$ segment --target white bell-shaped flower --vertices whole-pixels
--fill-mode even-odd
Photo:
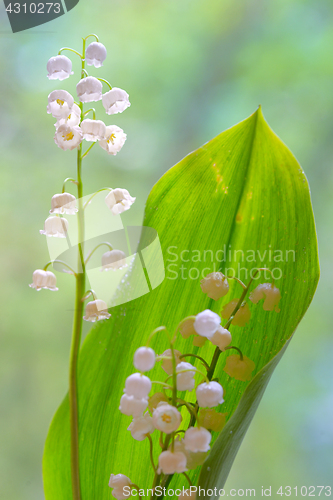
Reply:
[[[199,407],[206,407],[210,408],[215,407],[224,402],[223,397],[223,388],[217,381],[212,381],[208,383],[206,382],[199,385],[196,390],[196,394]]]
[[[82,141],[82,132],[80,127],[78,126],[71,127],[65,124],[59,127],[56,131],[54,138],[54,140],[58,147],[64,150],[72,150],[78,147]]]
[[[232,338],[231,333],[220,325],[219,326],[213,335],[209,340],[213,343],[211,344],[218,346],[221,351],[224,351],[227,346],[231,344]]]
[[[71,94],[64,90],[55,90],[49,94],[48,98],[47,113],[58,119],[67,117],[70,113],[73,107],[74,103],[74,99]]]
[[[112,496],[118,500],[123,500],[129,497],[129,487],[130,489],[132,483],[128,477],[122,474],[116,474],[118,475],[111,474],[111,476],[109,482],[109,487],[114,488],[112,492]],[[126,490],[123,489],[126,487]]]
[[[121,398],[120,403],[119,409],[123,414],[132,416],[135,418],[142,416],[144,411],[148,408],[148,402],[147,398],[138,399],[133,396],[130,396],[125,393]]]
[[[102,43],[98,42],[91,42],[86,49],[85,56],[85,60],[88,66],[92,66],[92,65],[97,68],[102,66],[105,59],[106,59],[107,53],[105,46]]]
[[[159,457],[158,470],[158,474],[165,473],[163,474],[168,474],[181,473],[187,471],[186,464],[186,457],[184,453],[180,452],[174,452],[167,450],[161,453]]]
[[[151,380],[146,376],[139,373],[135,373],[127,377],[125,384],[125,388],[124,392],[129,396],[133,396],[139,399],[147,398],[152,386]]]
[[[131,431],[132,438],[138,441],[143,441],[147,436],[147,435],[152,433],[155,429],[153,424],[153,420],[147,412],[141,417],[135,418],[129,426],[127,430]]]
[[[56,276],[52,272],[39,269],[38,269],[34,271],[32,279],[33,283],[29,285],[31,288],[35,288],[38,291],[42,289],[42,288],[47,289],[54,291],[57,291],[58,289],[56,286]]]
[[[163,402],[161,402],[153,412],[153,423],[155,428],[164,432],[168,434],[177,430],[182,420],[180,412],[173,406]]]
[[[76,87],[77,94],[81,102],[88,102],[99,101],[102,97],[102,84],[97,78],[90,76],[81,79],[78,83]]]
[[[102,255],[102,267],[101,271],[104,271],[121,269],[127,266],[126,260],[126,256],[124,252],[120,250],[112,250],[107,252]]]
[[[73,74],[72,69],[72,64],[71,60],[67,57],[63,55],[57,55],[57,56],[50,58],[47,64],[47,69],[48,73],[47,77],[51,80],[57,79],[59,80],[63,80],[67,78]]]
[[[221,318],[215,313],[208,309],[207,309],[197,315],[193,326],[196,332],[200,335],[209,339],[211,338],[217,329],[221,322]]]
[[[126,91],[119,88],[114,87],[109,91],[102,96],[102,102],[107,114],[111,115],[112,114],[121,113],[130,106],[129,97]]]
[[[85,312],[85,316],[82,318],[86,321],[94,322],[110,318],[111,314],[109,314],[107,309],[107,305],[103,300],[97,299],[96,300],[88,302],[86,306]]]
[[[91,142],[95,142],[100,140],[104,138],[106,127],[103,121],[99,120],[84,119],[81,123],[81,128],[83,135],[83,139],[84,139]]]
[[[115,216],[129,209],[134,202],[136,198],[133,198],[126,189],[117,188],[110,191],[106,197],[105,201],[108,207]]]
[[[106,127],[106,131],[104,137],[99,142],[99,144],[108,154],[115,155],[120,151],[124,144],[127,136],[121,128],[115,125],[111,125]]]
[[[50,237],[56,237],[65,238],[67,234],[68,228],[68,221],[64,218],[59,217],[55,216],[51,216],[53,217],[48,217],[45,221],[44,226],[44,230],[40,230],[40,233]]]
[[[50,214],[75,214],[78,210],[76,206],[76,197],[71,194],[66,192],[64,193],[54,195],[51,200],[51,207]]]
[[[72,108],[71,108],[66,116],[62,118],[58,118],[55,124],[56,129],[57,129],[62,125],[66,125],[70,127],[73,127],[79,125],[81,116],[81,111],[80,107],[76,104],[74,103]]]
[[[211,435],[209,431],[203,427],[191,427],[186,430],[183,441],[186,449],[192,452],[207,452],[210,448]]]
[[[193,390],[195,383],[194,377],[196,371],[194,366],[187,362],[182,361],[178,364],[176,368],[177,376],[177,390],[180,391],[184,391],[188,390],[189,391]],[[181,373],[177,373],[180,372],[184,370],[191,370]]]
[[[171,349],[168,349],[162,353],[161,356],[167,358],[162,360],[162,369],[169,375],[173,374],[173,369],[172,354]],[[182,353],[179,351],[174,349],[174,354],[175,358],[176,366],[181,362],[180,357]]]
[[[141,371],[143,372],[151,370],[154,366],[155,364],[156,356],[154,350],[148,347],[141,347],[136,350],[136,351],[134,355],[133,363],[136,369]]]

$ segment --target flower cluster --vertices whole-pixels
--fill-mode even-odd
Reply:
[[[60,89],[54,90],[48,96],[47,113],[52,115],[56,120],[54,141],[62,150],[70,150],[77,149],[78,153],[77,160],[78,180],[69,178],[64,181],[62,192],[54,194],[51,200],[50,216],[46,219],[40,233],[48,237],[67,238],[69,226],[69,222],[65,216],[78,215],[78,230],[83,232],[84,222],[84,211],[92,200],[96,193],[83,205],[82,196],[81,163],[96,142],[111,155],[115,155],[124,145],[127,136],[117,125],[106,125],[103,121],[96,119],[96,113],[94,108],[83,111],[84,103],[96,102],[101,100],[106,113],[110,115],[121,113],[130,106],[129,96],[124,90],[111,86],[106,80],[88,75],[84,64],[100,68],[108,55],[105,46],[99,42],[96,35],[90,35],[83,40],[83,50],[82,55],[70,48],[61,49],[58,55],[49,59],[47,64],[48,78],[52,80],[64,80],[74,74],[72,70],[72,60],[60,53],[66,49],[80,56],[81,60],[81,77],[76,86],[76,90],[79,102],[75,102],[73,96],[65,90]],[[92,255],[100,245],[106,245],[109,249],[101,256],[101,271],[116,271],[127,266],[125,253],[121,250],[112,247],[111,243],[104,242],[88,253],[87,257],[83,260],[83,242],[79,246],[79,255],[81,259],[81,267],[84,269]],[[46,263],[45,268],[34,271],[30,287],[40,290],[42,289],[57,290],[55,274],[47,270],[49,266],[55,262],[62,264],[65,272],[73,275],[77,278],[80,273],[64,262],[57,260]],[[107,192],[104,203],[115,217],[129,209],[135,200],[126,189],[118,188],[104,188]],[[90,322],[106,319],[110,317],[105,302],[97,298],[93,290],[83,291],[81,301],[85,300],[91,296],[95,299],[87,303],[83,319]],[[66,191],[65,187],[67,182],[71,182],[78,187],[78,199],[72,194]],[[84,154],[82,150],[82,140],[92,143]],[[86,40],[91,36],[97,40],[86,46]],[[103,94],[103,82],[110,88]],[[88,113],[93,113],[93,119],[87,118]]]
[[[191,481],[186,472],[202,465],[210,449],[213,432],[220,432],[225,425],[227,413],[220,413],[218,407],[224,403],[224,390],[218,378],[213,376],[220,354],[232,349],[236,350],[237,354],[228,356],[223,370],[230,376],[240,381],[250,381],[256,364],[244,355],[238,347],[231,346],[232,336],[229,329],[237,315],[247,304],[244,300],[249,290],[252,280],[247,286],[237,279],[244,289],[241,298],[230,301],[228,320],[224,326],[221,325],[221,316],[209,309],[183,319],[171,337],[165,327],[156,328],[149,337],[146,346],[139,347],[135,352],[133,362],[137,372],[127,377],[119,408],[123,414],[133,417],[128,429],[136,441],[148,440],[150,444],[150,458],[155,474],[154,485],[165,484],[168,476],[183,473],[191,486]],[[186,339],[193,335],[195,345],[199,346],[208,341],[217,348],[210,364],[198,354],[183,354],[175,348],[178,332]],[[217,300],[227,294],[229,290],[228,278],[221,273],[211,273],[200,283],[204,293]],[[258,286],[250,295],[250,299],[254,304],[265,297],[264,310],[278,310],[278,304],[281,294],[274,284],[267,283]],[[155,335],[163,333],[167,334],[170,347],[158,356],[149,345]],[[151,380],[145,373],[153,369],[156,363],[161,363],[161,367],[167,376],[164,381]],[[156,459],[154,455],[152,434],[157,431],[160,435],[159,444],[161,448]],[[116,498],[124,498],[115,486],[111,475],[109,486],[113,488],[112,495]],[[155,384],[162,385],[162,391],[151,394],[152,388]],[[202,364],[199,368],[185,359],[192,358],[194,362],[198,361]],[[245,323],[237,320],[237,326]],[[131,483],[131,488],[138,486]]]

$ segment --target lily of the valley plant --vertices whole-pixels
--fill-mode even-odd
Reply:
[[[63,150],[75,150],[76,154],[77,171],[76,178],[68,178],[63,181],[61,191],[54,194],[51,200],[50,216],[45,220],[44,229],[39,232],[47,237],[66,238],[71,217],[76,217],[78,232],[77,265],[75,269],[66,262],[55,260],[47,262],[44,267],[34,271],[31,287],[39,291],[41,288],[57,291],[55,274],[48,269],[54,262],[61,265],[76,279],[76,290],[69,372],[70,429],[71,433],[71,475],[73,500],[81,500],[79,465],[79,454],[78,433],[79,429],[78,408],[79,388],[77,382],[77,369],[82,327],[82,320],[93,322],[110,318],[108,307],[102,296],[98,298],[93,290],[86,290],[86,265],[91,256],[99,247],[104,246],[106,251],[101,257],[101,270],[105,271],[118,269],[126,265],[126,256],[122,251],[112,247],[109,241],[89,250],[87,254],[84,243],[85,236],[85,210],[89,210],[89,205],[94,195],[83,204],[83,169],[89,152],[97,142],[109,155],[116,155],[124,145],[126,138],[124,131],[108,119],[106,123],[96,118],[96,112],[91,103],[101,100],[107,116],[123,112],[130,106],[129,96],[125,90],[114,87],[105,79],[89,75],[85,65],[101,68],[108,53],[96,35],[89,35],[83,39],[82,53],[68,47],[62,48],[56,56],[51,58],[47,63],[48,77],[51,81],[64,80],[73,75],[71,59],[62,54],[65,50],[80,58],[79,80],[76,86],[77,97],[75,98],[63,88],[51,91],[48,97],[47,112],[56,120],[54,140],[56,145]],[[135,200],[125,188],[102,188],[106,191],[105,204],[115,217],[129,209]],[[74,184],[75,195],[69,192],[68,183]],[[84,315],[84,302],[90,298],[94,299],[87,302]],[[88,44],[90,38],[96,39]]]

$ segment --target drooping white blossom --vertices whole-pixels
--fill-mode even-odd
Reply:
[[[103,121],[99,120],[85,119],[81,122],[81,128],[83,136],[83,140],[84,139],[91,142],[95,142],[100,140],[104,138],[106,127]]]
[[[72,95],[68,92],[64,90],[54,90],[49,94],[48,98],[47,113],[58,119],[68,117],[73,107],[74,103],[74,99]]]
[[[103,300],[97,299],[96,300],[88,302],[86,306],[85,312],[85,316],[82,318],[86,321],[93,322],[110,318],[111,314],[109,314],[107,309],[107,305]]]
[[[43,230],[40,230],[40,233],[50,237],[56,237],[65,238],[67,234],[68,228],[68,222],[65,218],[61,217],[53,216],[52,217],[48,217],[45,221]]]
[[[219,383],[215,381],[206,382],[199,385],[196,390],[196,394],[199,407],[206,407],[211,408],[223,403],[224,402],[223,397],[223,388]]]
[[[118,475],[111,474],[111,476],[109,482],[109,486],[110,488],[114,488],[112,492],[112,496],[118,500],[123,500],[129,496],[123,488],[126,487],[130,487],[132,483],[128,477],[122,474],[116,474]]]
[[[58,147],[64,150],[72,150],[78,147],[82,141],[82,132],[80,127],[78,126],[71,127],[65,124],[63,124],[57,129],[55,133],[54,140]]]
[[[211,338],[217,329],[221,322],[221,318],[215,313],[208,309],[207,309],[197,315],[193,326],[196,332],[200,335],[207,338]]]
[[[98,42],[91,42],[86,49],[85,56],[85,60],[88,66],[92,66],[92,65],[97,68],[102,66],[105,59],[106,59],[107,53],[105,46],[102,43]]]
[[[65,192],[64,193],[56,194],[52,197],[51,202],[51,207],[50,214],[75,214],[78,210],[76,206],[76,197],[69,193]]]
[[[134,355],[133,363],[136,369],[141,371],[143,372],[148,371],[153,368],[155,364],[156,356],[154,350],[148,347],[141,347],[136,350],[136,351]]]
[[[71,108],[66,116],[62,118],[58,118],[55,124],[56,129],[57,129],[62,125],[66,125],[70,127],[73,127],[79,125],[81,116],[81,112],[80,107],[76,104],[74,103],[72,108]]]
[[[129,396],[133,396],[138,399],[147,398],[152,386],[151,381],[148,377],[139,373],[135,373],[127,377],[125,384],[125,388],[124,392]]]
[[[112,250],[107,252],[102,255],[102,266],[101,271],[104,271],[121,269],[127,266],[126,260],[126,256],[124,252],[120,250]]]
[[[102,84],[97,78],[90,76],[81,79],[78,83],[76,87],[77,94],[81,102],[88,102],[99,101],[102,97]]]
[[[117,215],[129,209],[134,202],[136,198],[133,198],[126,189],[117,188],[112,190],[108,193],[105,199],[106,204],[113,214],[113,215]]]
[[[209,340],[213,343],[211,344],[218,346],[221,351],[224,351],[227,346],[232,342],[232,337],[230,332],[226,329],[219,325],[219,326],[213,335]]]
[[[174,452],[167,450],[161,453],[159,457],[158,468],[158,475],[162,472],[165,474],[169,474],[180,473],[187,471],[186,464],[186,457],[184,453],[180,452]]]
[[[120,403],[119,409],[123,414],[127,415],[131,415],[135,418],[142,416],[144,411],[148,408],[148,402],[147,398],[138,399],[133,396],[130,396],[125,393],[121,398]]]
[[[183,361],[178,364],[176,368],[177,376],[177,391],[192,391],[194,387],[195,383],[194,377],[196,372],[195,367],[189,363]],[[181,372],[184,370],[191,370],[189,371]]]
[[[173,369],[172,354],[171,349],[168,349],[162,353],[160,357],[165,357],[167,358],[162,360],[162,369],[169,375],[173,374]],[[181,354],[181,352],[177,350],[174,349],[174,353],[176,366],[181,362],[180,358]]]
[[[164,432],[168,434],[177,430],[182,420],[180,412],[173,406],[163,402],[160,402],[153,413],[153,423],[155,428]]]
[[[140,441],[144,440],[148,434],[150,434],[155,430],[152,417],[150,417],[149,413],[145,413],[142,417],[134,418],[132,422],[129,426],[127,430],[130,431],[132,436],[135,440]]]
[[[39,269],[38,269],[34,271],[32,279],[33,282],[29,286],[39,291],[43,288],[48,289],[53,291],[57,291],[58,289],[56,286],[56,276],[52,272]]]
[[[203,427],[191,427],[186,430],[183,441],[186,449],[192,452],[207,452],[210,448],[210,442],[212,437],[209,431]]]
[[[59,80],[63,80],[67,78],[73,74],[72,69],[72,64],[71,60],[67,57],[63,55],[57,55],[57,56],[50,58],[47,64],[47,69],[48,73],[47,77],[51,80],[57,79]]]
[[[99,144],[108,154],[115,155],[121,150],[126,140],[127,136],[121,128],[115,125],[106,126],[106,130],[103,138],[99,142]]]
[[[114,87],[109,91],[102,96],[102,102],[107,114],[111,115],[112,114],[121,113],[130,106],[129,97],[127,92],[119,88]]]

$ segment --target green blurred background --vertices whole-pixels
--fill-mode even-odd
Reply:
[[[247,117],[261,103],[266,120],[297,157],[309,178],[319,240],[322,275],[317,293],[288,350],[275,373],[234,464],[226,488],[252,488],[288,486],[333,485],[333,381],[332,292],[333,140],[333,5],[331,0],[210,0],[104,0],[83,1],[66,15],[48,24],[12,35],[3,4],[0,11],[1,109],[1,170],[0,175],[2,220],[1,241],[1,329],[0,498],[6,500],[43,500],[41,468],[43,445],[51,418],[66,391],[74,286],[70,275],[59,275],[59,293],[36,292],[28,287],[33,270],[42,266],[48,258],[45,238],[39,234],[49,210],[51,196],[60,190],[64,177],[75,175],[75,153],[58,149],[53,142],[54,120],[46,111],[47,94],[56,88],[65,88],[74,93],[80,63],[73,54],[75,75],[61,84],[46,79],[46,62],[64,45],[81,50],[81,37],[96,31],[109,52],[103,68],[91,72],[128,91],[132,105],[124,114],[111,117],[109,122],[121,126],[129,136],[124,148],[116,157],[110,157],[98,146],[93,149],[84,167],[85,193],[92,192],[105,185],[126,187],[137,200],[131,211],[131,222],[141,224],[146,197],[153,185],[164,172],[188,153],[230,126]]]

